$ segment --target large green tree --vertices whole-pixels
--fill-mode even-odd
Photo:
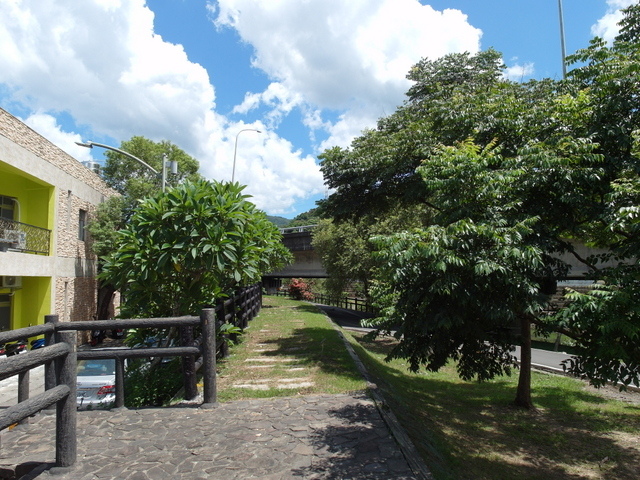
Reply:
[[[101,277],[126,293],[126,298],[121,315],[129,317],[152,317],[189,315],[231,293],[237,288],[260,280],[262,274],[281,268],[290,260],[291,254],[282,243],[279,231],[242,193],[243,187],[233,184],[197,180],[188,181],[142,201],[125,227],[118,232],[117,249],[106,257]]]
[[[140,199],[155,193],[161,189],[161,177],[140,163],[126,156],[111,150],[105,150],[106,162],[102,171],[102,175],[106,183],[124,196]],[[178,174],[168,174],[167,179],[167,186],[176,185],[185,180],[198,178],[199,162],[171,142],[165,140],[156,142],[141,136],[135,136],[128,140],[122,142],[119,148],[142,160],[157,171],[162,173],[162,164],[164,160],[178,162]]]
[[[628,8],[621,35],[611,47],[598,40],[574,58],[582,63],[565,82],[548,80],[517,83],[503,79],[500,56],[492,50],[474,55],[458,54],[416,64],[407,77],[415,82],[404,105],[345,149],[334,148],[323,153],[323,173],[334,192],[320,207],[339,222],[364,216],[378,218],[402,206],[422,205],[431,209],[432,218],[419,229],[375,238],[380,279],[378,294],[384,314],[377,322],[382,329],[395,329],[401,342],[391,355],[406,357],[414,368],[438,369],[448,357],[458,360],[459,373],[465,378],[488,378],[507,371],[514,363],[509,344],[521,342],[522,358],[516,404],[532,407],[529,381],[531,324],[569,334],[584,348],[571,366],[576,373],[587,374],[595,385],[611,379],[628,383],[638,378],[638,338],[640,322],[631,307],[636,290],[635,265],[604,269],[600,258],[583,258],[574,250],[572,238],[610,249],[617,259],[636,258],[637,153],[638,61],[638,5]],[[565,314],[549,317],[542,312],[557,279],[565,277],[568,266],[557,258],[567,252],[591,268],[591,275],[612,285],[607,291],[579,298]],[[589,311],[600,310],[599,315],[583,315]],[[617,302],[603,302],[616,296]]]

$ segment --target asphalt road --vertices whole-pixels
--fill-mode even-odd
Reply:
[[[360,331],[371,331],[372,329],[362,327],[360,321],[364,318],[369,317],[372,315],[361,312],[330,306],[320,305],[318,303],[318,307],[337,324],[346,329],[354,329]],[[537,349],[532,349],[532,363],[537,366],[554,371],[562,372],[563,371],[561,362],[571,357],[571,355],[561,352],[556,352]],[[516,347],[515,357],[520,358],[520,347]]]

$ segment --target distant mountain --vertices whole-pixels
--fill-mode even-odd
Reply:
[[[267,219],[276,225],[277,227],[282,228],[286,227],[291,221],[291,219],[283,218],[285,217],[275,216],[271,216],[267,215]]]

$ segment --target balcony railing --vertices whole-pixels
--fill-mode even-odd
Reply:
[[[0,251],[15,251],[29,253],[48,255],[50,248],[50,243],[51,231],[47,229],[7,219],[0,218]]]

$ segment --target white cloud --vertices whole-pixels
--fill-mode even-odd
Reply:
[[[268,127],[272,129],[277,127],[282,119],[296,107],[300,107],[304,105],[301,95],[294,94],[279,82],[273,82],[261,93],[247,93],[242,103],[233,108],[233,113],[245,114],[250,111],[255,109],[262,105],[270,106],[270,110],[264,119]]]
[[[63,131],[54,116],[42,113],[36,113],[23,120],[23,122],[55,145],[69,154],[81,162],[88,161],[92,161],[93,159],[88,148],[76,145],[76,142],[82,142],[81,134]]]
[[[20,2],[3,2],[0,6],[0,43],[3,47],[0,57],[0,80],[14,89],[15,98],[34,109],[70,112],[77,122],[97,125],[103,134],[126,139],[134,132],[158,138],[180,138],[183,148],[194,148],[194,142],[190,135],[190,126],[201,121],[206,111],[214,107],[214,92],[205,69],[189,61],[182,47],[167,43],[153,33],[153,13],[144,5],[144,1],[110,2],[62,0],[24,0]]]
[[[337,123],[327,128],[331,137],[324,145],[334,143],[344,145],[364,128],[372,126],[380,115],[392,112],[402,102],[404,94],[410,85],[405,77],[410,67],[423,57],[436,58],[451,52],[478,52],[481,31],[468,24],[466,15],[457,10],[448,9],[440,12],[415,0],[318,0],[314,1],[284,0],[269,2],[257,0],[220,0],[210,8],[217,14],[215,21],[218,27],[233,27],[255,50],[253,65],[263,71],[289,92],[288,98],[304,98],[309,110],[332,109],[344,112]],[[249,96],[242,107],[255,106],[259,97]],[[325,120],[308,124],[326,125]]]
[[[89,151],[72,143],[81,140],[80,135],[64,132],[54,119],[57,112],[68,112],[78,125],[103,135],[126,141],[133,135],[142,135],[157,141],[168,139],[201,161],[201,173],[210,178],[230,180],[235,135],[245,124],[231,122],[215,111],[215,93],[207,71],[200,65],[190,61],[183,47],[166,42],[153,31],[154,14],[142,0],[115,1],[111,0],[21,0],[0,3],[0,81],[12,95],[11,102],[19,102],[27,109],[38,113],[26,119],[29,125],[80,160],[89,159]],[[238,154],[239,163],[250,154],[256,154],[250,167],[266,172],[255,181],[244,173],[238,172],[237,179],[249,182],[247,193],[253,195],[259,207],[272,212],[290,212],[295,201],[324,188],[318,166],[313,161],[292,149],[289,143],[276,137],[267,142],[263,140],[247,150],[248,138],[242,138],[243,148]],[[272,96],[277,97],[281,111],[296,99],[274,89]],[[287,171],[273,168],[283,157],[291,168]],[[269,196],[268,189],[279,191],[278,196]]]
[[[267,74],[271,83],[256,92],[248,92],[234,111],[233,121],[216,111],[216,93],[207,69],[190,60],[183,46],[167,42],[154,31],[154,14],[143,0],[0,0],[0,88],[6,104],[20,104],[20,110],[34,113],[25,120],[37,130],[80,160],[87,159],[89,151],[73,145],[81,135],[64,131],[59,113],[71,118],[75,126],[66,128],[121,140],[140,134],[156,141],[167,139],[201,161],[201,172],[210,179],[230,180],[236,135],[243,127],[263,130],[264,134],[241,134],[238,145],[236,179],[245,183],[256,204],[270,213],[291,213],[294,203],[324,193],[323,180],[316,160],[273,132],[296,109],[311,138],[324,138],[319,149],[337,144],[345,146],[366,127],[373,126],[379,117],[394,111],[410,85],[405,76],[411,65],[423,57],[435,58],[450,52],[478,51],[481,32],[469,24],[465,15],[456,10],[437,11],[414,0],[273,0],[222,0],[210,5],[218,26],[235,28],[242,40],[254,48],[253,66]],[[246,124],[242,117],[249,114],[260,119]]]
[[[201,171],[206,177],[229,180],[232,176],[233,160],[235,156],[235,181],[248,185],[246,192],[252,196],[252,201],[258,206],[271,214],[290,214],[293,203],[312,196],[320,194],[324,191],[324,180],[314,157],[302,154],[287,140],[267,129],[260,123],[249,124],[235,123],[228,126],[218,134],[223,136],[223,141],[219,140],[215,134],[203,142],[203,147],[213,149],[215,154],[209,155],[207,163],[201,163]],[[250,131],[240,132],[244,129],[258,129],[261,133]]]
[[[534,73],[534,63],[529,62],[522,65],[517,63],[505,69],[504,76],[506,78],[513,81],[522,81],[528,77],[531,77]]]
[[[620,9],[625,8],[635,3],[638,0],[607,0],[608,9],[605,15],[598,20],[596,24],[592,26],[591,30],[592,34],[602,38],[608,42],[612,42],[615,37],[619,32],[619,28],[618,24],[622,18],[622,13]]]

